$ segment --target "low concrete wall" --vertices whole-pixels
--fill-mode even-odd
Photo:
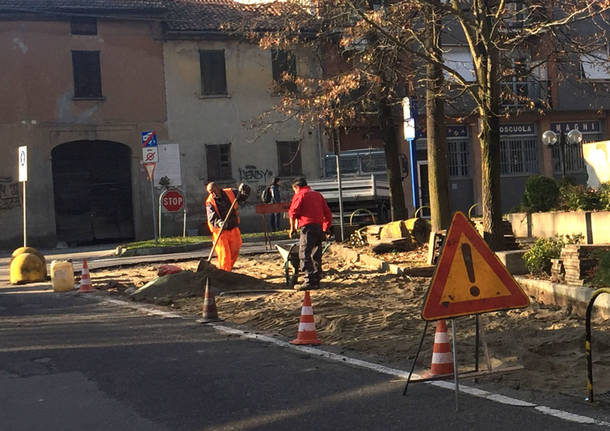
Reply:
[[[591,227],[592,235],[592,239],[594,244],[601,244],[610,243],[610,212],[606,211],[601,212],[594,212],[590,213]]]
[[[571,235],[580,234],[587,238],[587,230],[586,213],[581,211],[573,212],[549,212],[533,213],[530,215],[531,219],[531,235],[534,237],[541,237],[548,238],[557,235]]]
[[[506,216],[510,222],[512,227],[513,233],[516,237],[548,238],[557,235],[583,235],[585,244],[605,244],[610,243],[610,211],[598,211],[594,212],[576,211],[569,212],[545,212],[526,214],[528,213],[513,213]]]
[[[585,316],[587,306],[594,291],[591,287],[570,286],[543,280],[530,279],[522,276],[516,276],[515,278],[527,294],[533,297],[539,302],[546,304],[566,306],[571,306],[573,311],[580,316]],[[602,295],[595,301],[593,317],[595,318],[600,317],[604,319],[610,318],[610,295]]]

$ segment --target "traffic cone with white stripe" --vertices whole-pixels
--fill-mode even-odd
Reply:
[[[315,324],[312,305],[309,291],[305,291],[305,295],[302,308],[298,329],[297,338],[289,342],[292,344],[299,345],[318,345],[322,342],[318,339]]]
[[[80,285],[78,292],[92,292],[93,290],[92,284],[88,267],[87,260],[83,259],[81,274]]]
[[[210,279],[206,278],[206,284],[202,309],[202,319],[198,320],[202,323],[221,321],[218,315],[214,294],[213,293],[209,286],[209,280]]]
[[[436,328],[431,367],[430,371],[428,374],[433,376],[438,375],[452,374],[454,370],[453,365],[452,355],[447,328],[446,321],[444,320],[439,320],[436,324]]]

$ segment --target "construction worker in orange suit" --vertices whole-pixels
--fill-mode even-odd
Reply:
[[[210,182],[206,188],[208,195],[205,206],[206,206],[207,223],[214,242],[218,238],[216,243],[215,250],[218,260],[218,267],[225,271],[231,271],[239,255],[239,251],[242,244],[241,233],[239,229],[239,203],[243,202],[248,198],[250,191],[250,186],[241,183],[238,189],[222,188],[214,182]],[[226,217],[234,201],[235,203],[230,215]]]

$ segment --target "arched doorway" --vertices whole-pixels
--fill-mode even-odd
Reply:
[[[132,206],[131,179],[131,151],[127,146],[117,143],[105,141],[76,141],[57,146],[52,152],[52,163],[57,240],[76,245],[110,242],[134,238]]]

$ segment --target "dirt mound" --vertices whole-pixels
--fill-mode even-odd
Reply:
[[[235,290],[270,290],[274,287],[262,280],[239,273],[222,271],[206,261],[201,259],[196,271],[187,270],[159,277],[146,284],[133,293],[131,297],[138,301],[146,301],[158,303],[168,303],[177,298],[191,297],[195,296],[202,297],[207,279],[212,290],[216,296],[221,292]]]

